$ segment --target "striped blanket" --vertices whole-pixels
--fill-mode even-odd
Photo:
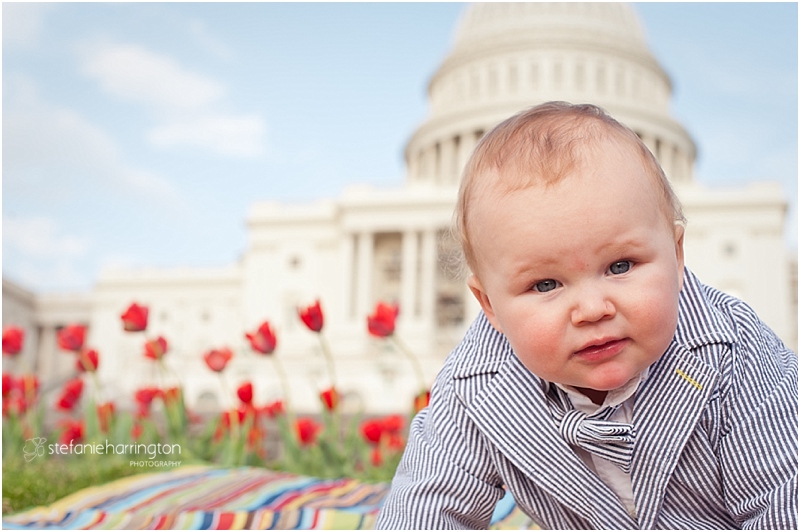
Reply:
[[[47,507],[38,507],[19,514],[3,517],[3,529],[153,529],[157,530],[174,529],[192,530],[203,529],[373,529],[381,503],[389,488],[388,484],[368,484],[349,479],[324,480],[250,467],[223,469],[201,466],[185,466],[171,471],[138,475],[82,490]],[[531,521],[515,507],[513,498],[507,496],[498,503],[492,521],[494,529],[521,529],[533,527]]]

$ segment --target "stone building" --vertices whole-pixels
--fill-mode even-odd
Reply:
[[[237,353],[226,375],[230,388],[242,380],[253,380],[258,402],[281,395],[272,360],[252,354],[243,335],[267,319],[278,329],[278,355],[290,378],[293,405],[303,411],[318,411],[317,391],[329,385],[318,341],[297,319],[297,308],[320,300],[325,314],[325,334],[336,359],[338,385],[353,406],[376,412],[407,411],[417,386],[409,361],[388,343],[368,337],[365,320],[378,300],[400,303],[398,334],[422,362],[426,380],[432,381],[442,362],[480,309],[449,264],[455,245],[447,236],[462,167],[479,138],[496,123],[522,109],[549,100],[597,103],[637,132],[659,160],[685,206],[688,224],[685,240],[686,262],[705,282],[745,299],[790,346],[796,349],[796,262],[790,262],[783,239],[787,203],[777,184],[760,183],[738,188],[712,189],[694,181],[693,170],[697,149],[689,133],[670,115],[671,80],[648,50],[639,19],[630,5],[602,3],[488,3],[468,6],[459,22],[452,49],[429,82],[430,116],[413,132],[405,148],[407,180],[399,190],[379,190],[353,185],[340,198],[299,205],[257,202],[247,215],[248,243],[239,261],[226,268],[103,272],[91,293],[62,299],[32,294],[3,281],[3,323],[22,323],[36,337],[25,354],[53,383],[72,369],[53,346],[54,327],[78,320],[90,325],[89,343],[101,352],[100,378],[118,403],[129,402],[136,387],[157,383],[158,374],[141,356],[144,334],[123,333],[118,317],[132,301],[150,306],[151,316],[147,337],[164,335],[172,345],[166,360],[184,386],[190,406],[211,409],[231,402],[217,376],[206,368],[200,356],[211,347],[231,346]]]

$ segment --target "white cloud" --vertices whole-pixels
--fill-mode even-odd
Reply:
[[[14,2],[5,2],[2,6],[2,33],[4,46],[14,46],[29,47],[37,45],[42,33],[42,20],[45,14],[52,6],[44,3]]]
[[[25,256],[41,258],[78,258],[84,256],[91,246],[89,238],[72,235],[65,235],[60,233],[56,220],[42,216],[34,216],[22,218],[3,216],[3,244],[10,246],[20,251]]]
[[[203,75],[186,70],[171,58],[157,54],[137,45],[121,44],[97,45],[84,48],[83,61],[83,69],[86,74],[99,81],[104,90],[122,98],[165,109],[194,109],[206,106],[220,99],[225,93],[224,85]]]
[[[173,59],[134,44],[102,44],[82,48],[83,72],[98,81],[103,89],[115,96],[142,104],[162,121],[149,130],[147,137],[152,145],[162,149],[196,147],[227,157],[242,158],[260,156],[265,150],[265,123],[259,115],[238,115],[217,110],[223,106],[226,89],[224,84],[201,74],[186,69]],[[210,36],[203,22],[195,21],[190,24],[190,30],[201,44],[217,55],[231,57],[230,50]]]
[[[24,102],[6,107],[3,119],[4,155],[4,171],[13,179],[14,172],[30,166],[50,166],[85,167],[92,166],[104,172],[114,165],[119,156],[117,147],[104,131],[90,123],[77,113],[69,108],[51,106],[39,101],[33,93],[27,93]]]
[[[65,195],[82,187],[107,185],[124,195],[135,194],[140,197],[164,202],[185,212],[189,208],[176,188],[164,178],[125,163],[117,143],[102,129],[72,109],[49,104],[40,99],[36,85],[27,78],[14,77],[7,81],[9,105],[4,107],[3,124],[3,169],[4,189],[13,194],[40,195],[44,192]]]
[[[177,122],[156,127],[148,135],[150,142],[157,147],[168,148],[179,146],[190,146],[203,148],[225,156],[240,157],[250,157],[260,155],[263,151],[265,131],[263,120],[257,116],[241,116],[210,115],[199,117],[191,121]]]

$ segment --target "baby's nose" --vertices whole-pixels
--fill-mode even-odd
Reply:
[[[615,306],[602,289],[595,287],[590,287],[580,291],[576,296],[576,301],[571,313],[571,320],[574,325],[580,325],[595,322],[613,317],[616,312]]]

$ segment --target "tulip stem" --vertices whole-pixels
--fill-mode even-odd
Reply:
[[[401,352],[410,360],[415,372],[416,373],[420,388],[420,393],[426,390],[425,380],[423,370],[419,361],[412,351],[408,347],[397,335],[393,334],[390,337]]]
[[[291,407],[290,390],[285,372],[282,365],[275,354],[270,358],[272,358],[276,371],[278,375],[283,393],[285,411],[287,416],[289,416],[290,426],[293,426],[294,420],[292,413]]]
[[[101,404],[100,398],[102,398],[101,393],[101,387],[97,376],[95,371],[90,372],[93,383],[93,397],[96,405]]]
[[[239,421],[239,415],[234,403],[228,411],[229,421],[232,435],[231,440],[227,445],[233,445],[235,455],[230,458],[233,463],[229,465],[238,465],[237,462],[239,454],[240,446],[245,444],[239,441],[241,436],[242,436]],[[229,388],[224,374],[221,371],[219,374],[223,389],[223,393],[226,398],[231,397]]]
[[[321,332],[318,333],[322,350],[326,363],[330,381],[331,381],[331,387],[335,389],[336,387],[336,378],[333,357],[326,339]]]

